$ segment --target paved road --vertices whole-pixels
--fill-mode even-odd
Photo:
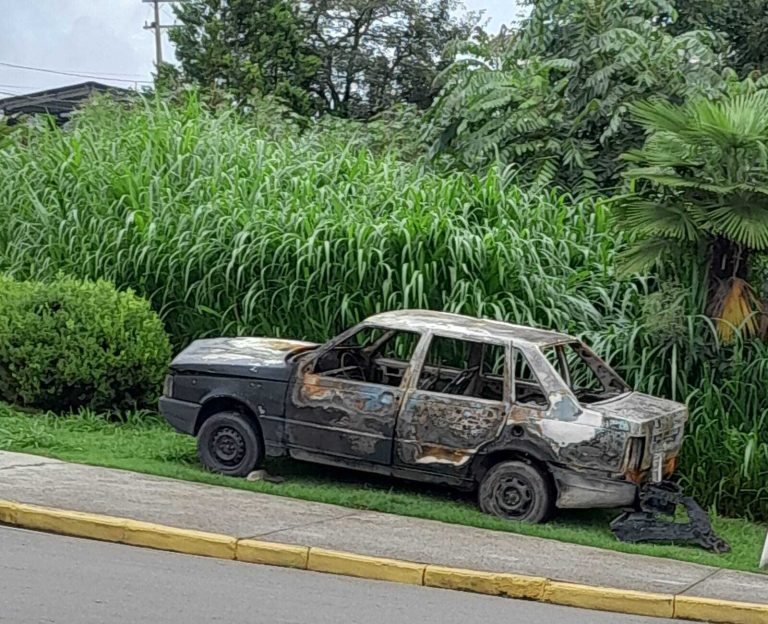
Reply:
[[[38,456],[0,451],[0,499],[139,520],[163,525],[266,540],[476,570],[516,573],[592,585],[768,604],[768,575],[732,571],[698,564],[625,553],[516,534],[300,500],[225,487],[218,487],[118,470],[67,463]]]
[[[263,622],[267,624],[337,624],[341,622],[376,624],[399,624],[410,622],[425,624],[466,624],[476,622],[525,622],[529,624],[659,624],[672,621],[595,612],[458,592],[341,577],[310,572],[237,563],[0,527],[0,621],[16,624],[121,624],[127,621],[167,624]]]

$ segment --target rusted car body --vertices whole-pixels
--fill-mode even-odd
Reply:
[[[688,411],[684,405],[632,391],[618,375],[578,339],[559,333],[434,311],[406,310],[376,314],[323,345],[295,341],[254,338],[226,338],[196,341],[174,359],[161,402],[161,411],[178,431],[198,436],[201,461],[214,471],[245,476],[268,456],[282,456],[479,491],[480,505],[487,512],[519,520],[542,521],[558,508],[622,507],[635,504],[639,484],[664,481],[675,469]]]

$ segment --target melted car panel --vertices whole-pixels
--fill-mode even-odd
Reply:
[[[663,477],[674,470],[688,413],[683,405],[634,392],[610,367],[579,340],[568,335],[495,321],[430,311],[400,311],[377,314],[322,346],[296,341],[253,338],[202,340],[193,344],[173,361],[174,370],[186,374],[210,374],[280,381],[269,386],[272,401],[255,403],[283,407],[260,415],[274,434],[266,441],[267,451],[430,481],[469,485],[476,483],[489,459],[510,452],[547,466],[558,489],[558,507],[614,506],[626,504],[634,495],[636,485]]]

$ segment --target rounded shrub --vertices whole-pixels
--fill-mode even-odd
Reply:
[[[106,281],[93,282],[64,278],[49,283],[16,281],[0,276],[0,399],[22,406],[61,411],[85,407],[97,409],[120,409],[151,404],[157,397],[170,357],[170,344],[162,323],[146,301],[129,292],[121,292]]]

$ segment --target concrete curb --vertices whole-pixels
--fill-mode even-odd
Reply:
[[[768,620],[768,605],[745,603],[669,594],[658,594],[576,584],[538,577],[460,569],[428,564],[376,557],[299,545],[289,545],[171,527],[121,518],[37,506],[0,500],[0,524],[61,534],[189,554],[365,578],[539,601],[555,604],[620,613],[734,624],[765,624]]]

